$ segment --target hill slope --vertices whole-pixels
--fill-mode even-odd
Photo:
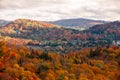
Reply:
[[[107,24],[96,25],[87,30],[87,33],[91,33],[92,35],[96,35],[100,38],[106,39],[105,38],[113,40],[118,39],[116,40],[120,40],[120,21],[114,21],[116,22],[105,23]]]
[[[33,20],[25,19],[18,19],[14,21],[13,21],[10,23],[1,28],[0,32],[1,31],[3,33],[15,33],[19,31],[26,31],[32,29],[45,28],[49,28],[58,27],[56,25],[44,22],[37,21]]]

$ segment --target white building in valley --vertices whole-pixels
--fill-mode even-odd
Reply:
[[[120,46],[120,40],[116,41],[113,41],[113,45]]]

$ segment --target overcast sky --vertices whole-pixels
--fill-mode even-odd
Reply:
[[[116,20],[120,20],[120,0],[0,0],[0,19],[11,20],[17,19],[20,18],[25,18],[37,20],[46,21],[50,21],[62,19],[77,18],[85,18],[94,19],[107,20],[111,21]]]

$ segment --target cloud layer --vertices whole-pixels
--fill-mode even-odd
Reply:
[[[76,18],[89,18],[94,19],[111,20],[120,20],[120,8],[119,10],[120,4],[120,0],[0,0],[0,19],[13,20],[19,18],[27,18],[32,19],[45,21],[49,21],[61,19]]]

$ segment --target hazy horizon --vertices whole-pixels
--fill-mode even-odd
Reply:
[[[21,18],[25,18],[34,20],[45,21],[54,21],[56,20],[67,19],[82,18],[98,20],[113,21],[120,20],[119,18],[120,16],[120,8],[119,10],[120,4],[120,0],[87,0],[18,0],[0,0],[0,19],[9,20],[13,20]]]

